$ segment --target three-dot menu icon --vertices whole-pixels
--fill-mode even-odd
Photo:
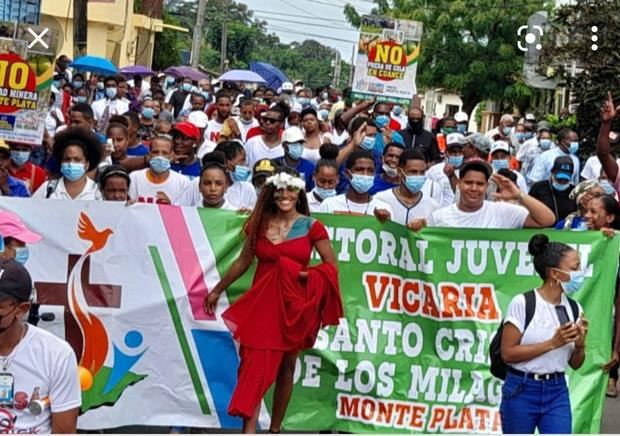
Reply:
[[[598,32],[598,28],[597,26],[593,26],[592,25],[591,30],[593,34],[591,37],[591,39],[593,43],[591,47],[592,50],[594,51],[598,50],[598,45],[595,43],[598,41],[598,37],[596,33]]]

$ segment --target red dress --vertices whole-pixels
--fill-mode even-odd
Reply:
[[[342,304],[339,293],[337,271],[335,266],[323,263],[315,267],[307,268],[315,241],[329,239],[325,227],[318,221],[309,217],[301,217],[294,224],[289,235],[300,234],[275,245],[264,236],[258,238],[255,251],[258,261],[252,287],[221,316],[240,345],[240,364],[237,384],[228,409],[230,415],[251,418],[264,395],[276,378],[282,358],[285,353],[294,353],[313,346],[321,326],[338,324],[339,318],[343,316]],[[308,270],[308,278],[303,282],[299,280],[299,273],[303,270]]]

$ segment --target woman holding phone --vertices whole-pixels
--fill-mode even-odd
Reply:
[[[578,253],[568,245],[549,241],[547,236],[539,234],[532,237],[528,249],[533,258],[534,268],[543,281],[542,285],[533,291],[534,309],[529,325],[525,324],[528,293],[516,296],[510,303],[504,322],[501,345],[502,360],[508,365],[508,373],[502,389],[502,399],[500,407],[503,433],[511,434],[518,433],[532,434],[536,429],[540,433],[571,433],[572,423],[570,403],[565,376],[567,366],[577,370],[585,361],[585,341],[588,325],[580,305],[566,296],[581,289],[585,276]]]

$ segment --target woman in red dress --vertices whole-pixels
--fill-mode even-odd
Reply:
[[[206,313],[213,313],[222,292],[247,271],[256,255],[258,262],[252,287],[221,316],[240,345],[240,364],[237,384],[228,409],[230,415],[243,417],[243,433],[255,433],[261,401],[270,386],[275,382],[275,387],[269,433],[279,433],[293,389],[293,377],[297,354],[302,350],[313,346],[320,327],[328,325],[336,325],[343,312],[338,285],[337,262],[325,228],[319,221],[310,217],[303,180],[284,171],[269,178],[245,227],[246,239],[240,256],[204,301]],[[308,266],[313,248],[320,254],[323,263],[313,267]]]

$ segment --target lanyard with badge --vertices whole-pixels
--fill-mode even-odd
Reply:
[[[0,407],[7,407],[12,408],[14,405],[14,385],[15,380],[13,374],[9,372],[9,368],[27,332],[27,328],[24,328],[24,331],[18,343],[9,355],[0,358]]]

